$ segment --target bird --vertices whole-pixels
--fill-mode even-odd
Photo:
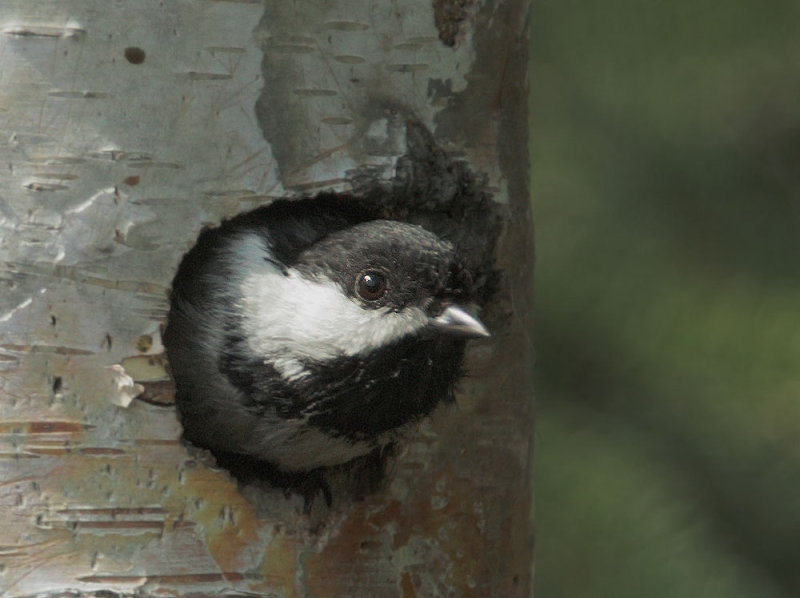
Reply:
[[[452,403],[455,385],[462,375],[466,341],[491,335],[477,315],[473,277],[456,245],[419,225],[381,217],[359,202],[334,192],[311,197],[277,200],[203,230],[178,267],[170,293],[170,306],[163,339],[176,391],[176,403],[186,440],[211,452],[255,460],[286,474],[307,472],[345,464],[397,442],[441,403]]]

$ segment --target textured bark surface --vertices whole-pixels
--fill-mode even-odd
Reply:
[[[313,596],[528,596],[531,570],[530,487],[531,410],[528,293],[532,259],[527,189],[526,111],[527,6],[525,2],[420,2],[187,0],[110,3],[104,0],[7,0],[0,7],[0,349],[0,589],[6,595],[113,592],[120,594]],[[441,409],[408,440],[392,464],[385,489],[356,504],[341,498],[304,516],[301,499],[260,485],[241,488],[205,454],[182,445],[158,335],[167,313],[167,289],[179,261],[202,227],[276,197],[325,189],[406,188],[436,195],[437,190],[411,159],[416,131],[431,131],[433,147],[470,166],[505,222],[496,253],[501,286],[484,315],[494,337],[471,347],[456,409]]]

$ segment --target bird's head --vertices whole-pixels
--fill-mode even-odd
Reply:
[[[410,337],[429,339],[441,335],[461,340],[490,334],[474,313],[471,278],[453,245],[419,226],[395,221],[373,220],[334,232],[301,252],[285,272],[279,272],[266,263],[263,270],[254,272],[243,281],[245,329],[253,331],[251,347],[263,355],[281,355],[290,375],[303,376],[301,363],[308,360],[319,362],[344,356],[353,356],[377,350]]]

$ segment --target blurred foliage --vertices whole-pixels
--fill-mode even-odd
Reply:
[[[800,597],[800,227],[800,1],[536,0],[532,19],[531,135],[537,250],[536,279],[537,415],[536,452],[537,598]]]

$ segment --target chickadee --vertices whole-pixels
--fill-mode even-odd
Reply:
[[[422,227],[397,221],[377,219],[338,196],[330,194],[302,200],[279,200],[204,231],[182,261],[173,282],[170,311],[164,337],[185,438],[201,447],[265,461],[284,472],[302,472],[345,463],[395,441],[410,424],[429,414],[439,402],[452,400],[453,387],[460,375],[466,339],[490,335],[485,327],[472,313],[472,283],[455,247]]]

